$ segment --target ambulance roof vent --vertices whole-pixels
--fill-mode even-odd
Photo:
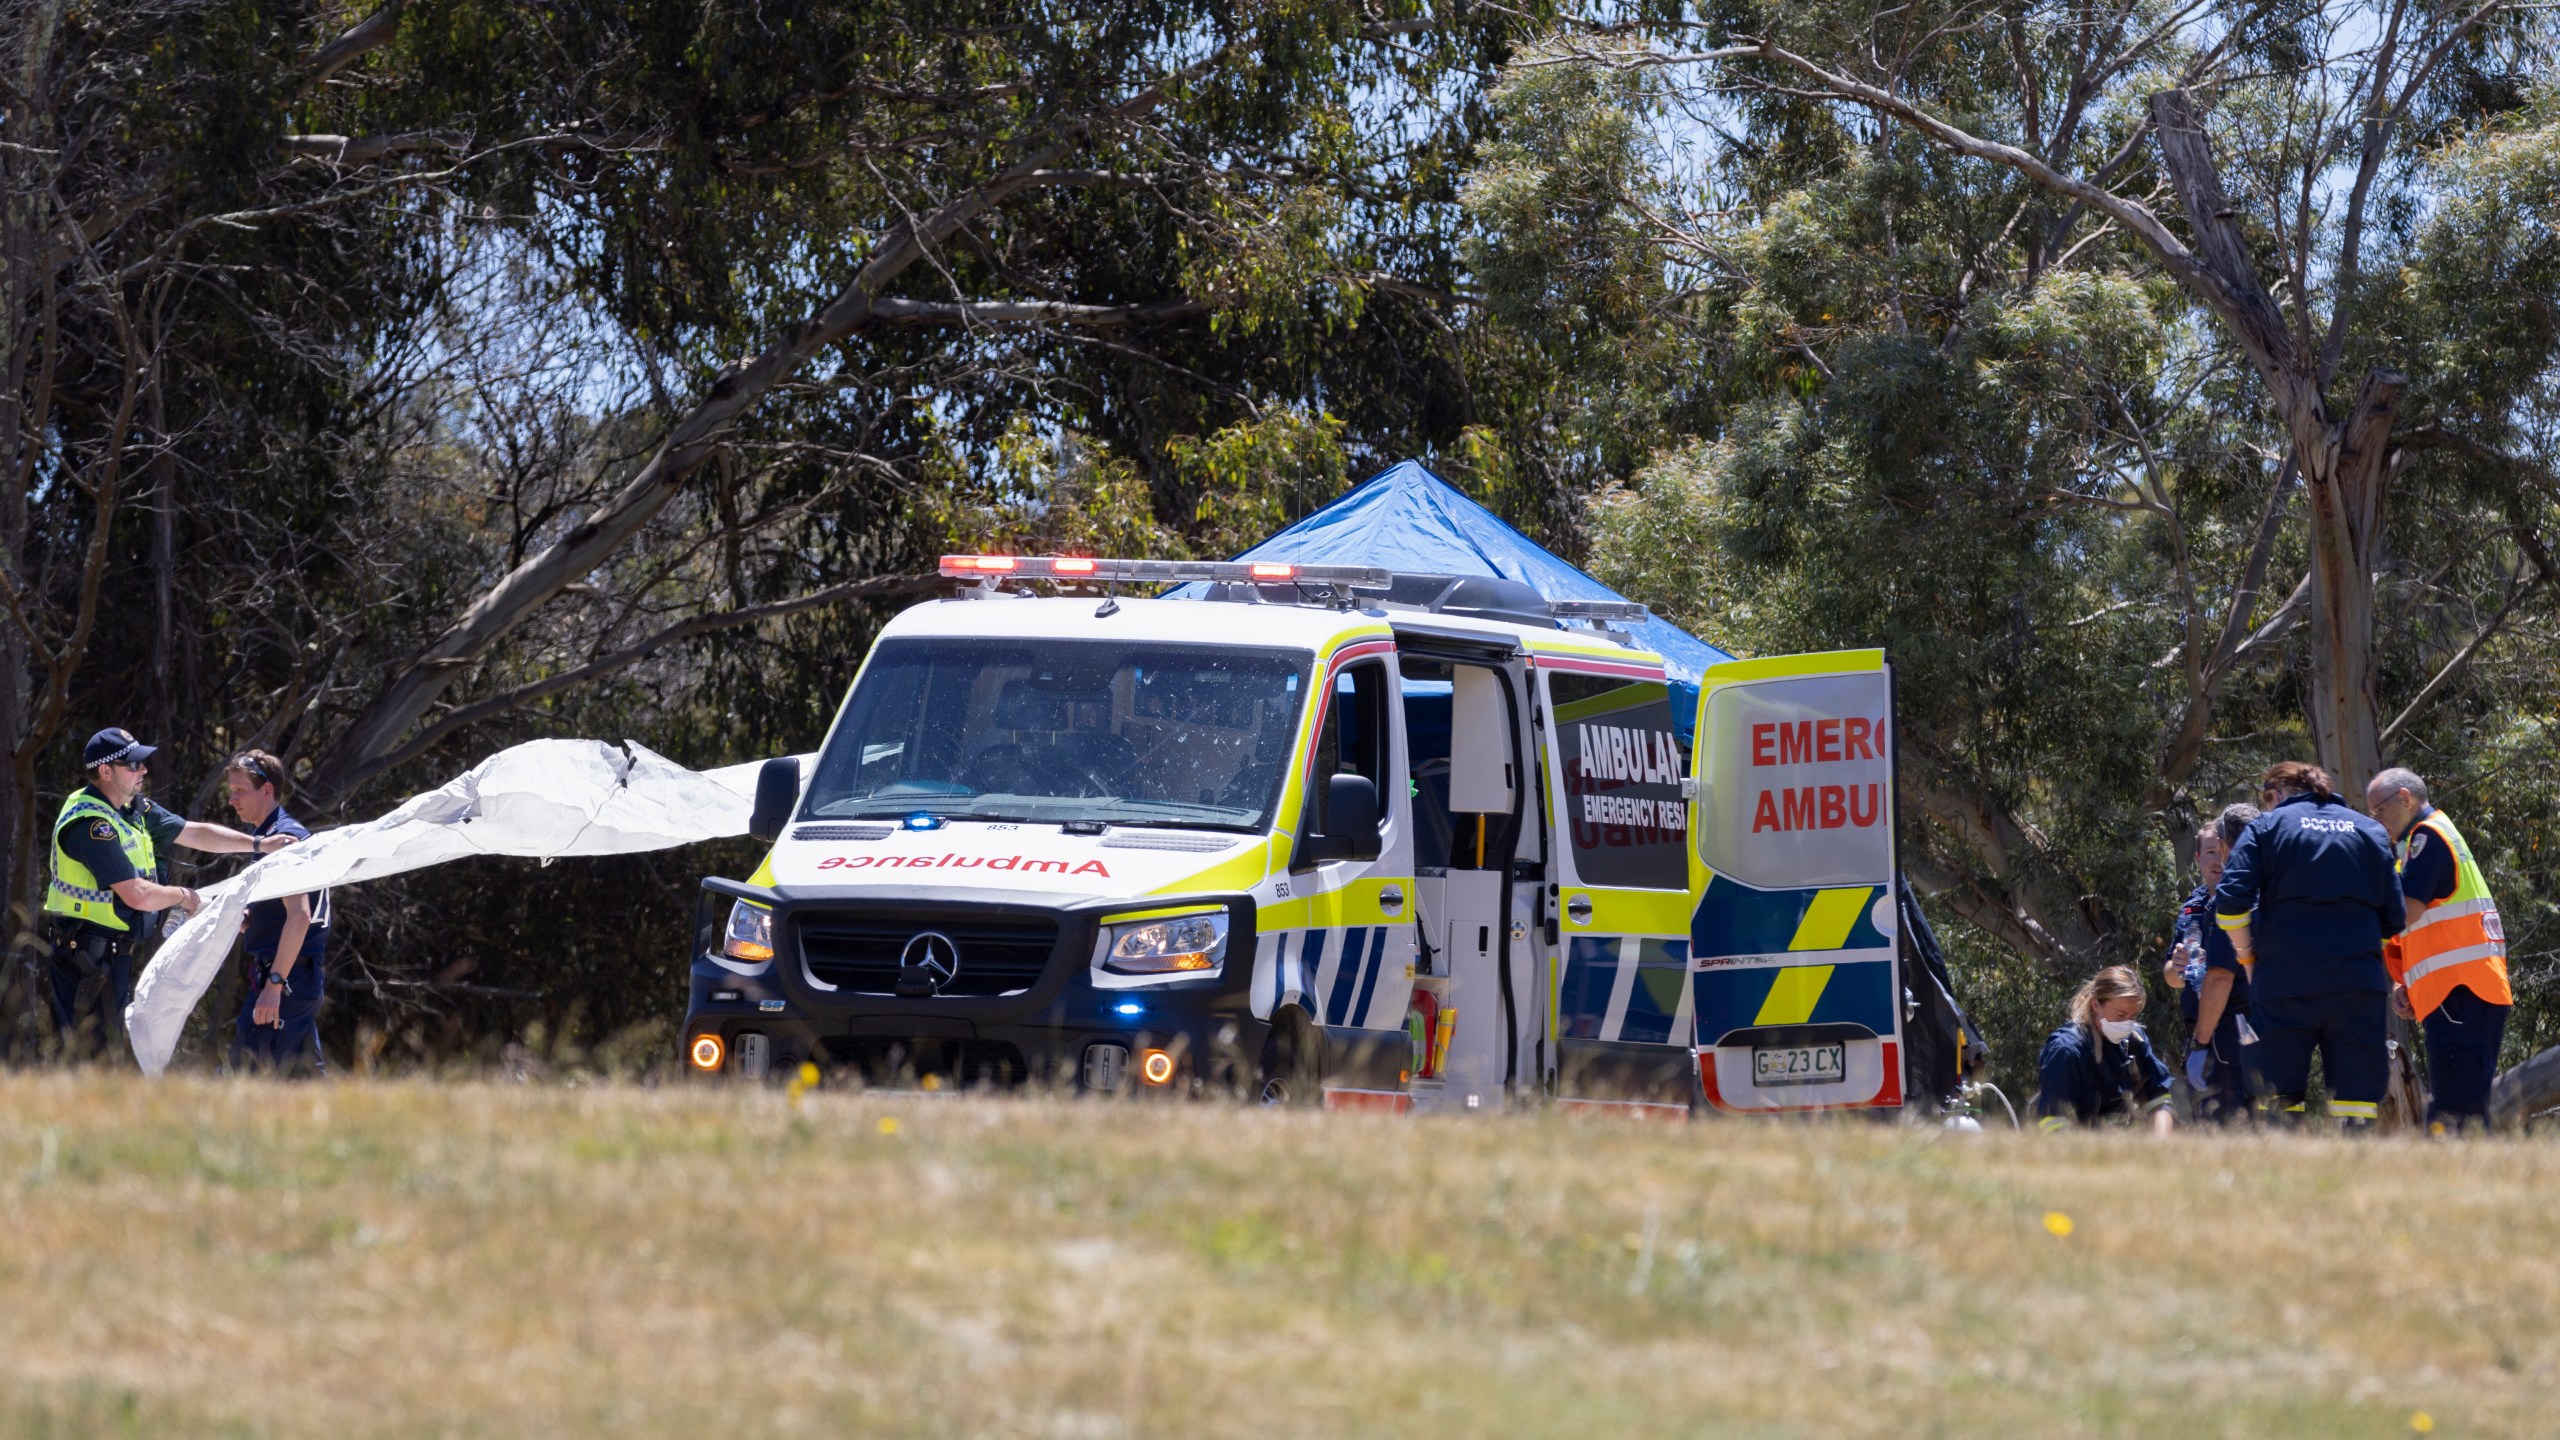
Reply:
[[[1389,604],[1410,606],[1426,612],[1496,621],[1545,629],[1555,624],[1547,599],[1527,583],[1499,577],[1399,574],[1385,596]]]

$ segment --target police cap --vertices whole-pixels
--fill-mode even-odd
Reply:
[[[97,732],[88,740],[84,753],[83,769],[92,769],[108,763],[140,763],[156,753],[158,747],[144,744],[122,727],[110,727]]]

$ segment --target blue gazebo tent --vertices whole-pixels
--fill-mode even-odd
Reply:
[[[1389,467],[1335,501],[1245,552],[1239,559],[1302,563],[1367,564],[1413,573],[1500,577],[1526,583],[1550,600],[1621,600],[1625,598],[1528,538],[1417,461],[1406,460]],[[1697,692],[1704,668],[1734,657],[1658,618],[1625,627],[1638,643],[1663,657],[1673,692],[1675,723],[1685,742],[1694,722]],[[1197,587],[1184,587],[1177,595],[1197,595]]]

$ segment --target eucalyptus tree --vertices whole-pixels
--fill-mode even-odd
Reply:
[[[1940,688],[1911,666],[1904,799],[1926,822],[1917,856],[1961,914],[2023,953],[2070,965],[2137,939],[2164,892],[2141,817],[2180,815],[2296,735],[2353,786],[2396,744],[2408,745],[2487,645],[2545,603],[2546,430],[2536,418],[2555,355],[2536,323],[2549,218],[2482,163],[2541,143],[2552,22],[2539,7],[2170,3],[1717,6],[1601,17],[1517,68],[1585,66],[1634,78],[1655,121],[1658,184],[1630,201],[1663,256],[1717,314],[1724,413],[1603,522],[1631,571],[1671,563],[1667,534],[1712,537],[1719,554],[1687,563],[1683,584],[1715,581],[1750,622],[1839,641],[1896,633],[1907,655],[1948,654]],[[2521,230],[2483,234],[2467,217],[2487,205]]]
[[[76,717],[156,704],[192,754],[254,741],[279,746],[324,806],[444,760],[475,734],[614,678],[648,675],[670,725],[712,747],[765,742],[779,645],[796,729],[841,669],[806,646],[858,644],[864,603],[912,590],[938,545],[1048,497],[980,504],[1013,436],[1101,458],[1123,501],[1174,534],[1214,539],[1255,509],[1226,495],[1236,474],[1336,486],[1349,465],[1453,436],[1472,420],[1454,345],[1456,178],[1484,118],[1475,87],[1534,14],[1405,4],[571,4],[390,0],[373,7],[178,0],[109,7],[13,0],[0,15],[8,194],[5,556],[10,875],[23,893],[37,792]]]

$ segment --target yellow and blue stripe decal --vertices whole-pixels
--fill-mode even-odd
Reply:
[[[1692,920],[1691,951],[1697,959],[1804,951],[1852,950],[1890,947],[1891,941],[1872,921],[1876,905],[1887,893],[1883,884],[1761,890],[1712,874]]]
[[[1654,937],[1579,937],[1571,939],[1557,982],[1557,1034],[1562,1038],[1657,1044],[1688,1044],[1690,1039],[1686,999],[1689,964],[1687,941]]]
[[[1847,1022],[1863,1026],[1881,1038],[1895,1034],[1896,966],[1889,957],[1866,961],[1843,961],[1806,965],[1771,965],[1701,971],[1696,978],[1696,1031],[1701,1043],[1711,1045],[1730,1031],[1760,1027]]]
[[[1875,924],[1875,912],[1886,900],[1887,886],[1877,884],[1761,890],[1713,874],[1694,915],[1690,951],[1700,964],[1695,981],[1696,1034],[1700,1044],[1713,1045],[1723,1034],[1746,1028],[1843,1022],[1860,1024],[1882,1038],[1897,1033],[1898,977],[1890,937]]]

